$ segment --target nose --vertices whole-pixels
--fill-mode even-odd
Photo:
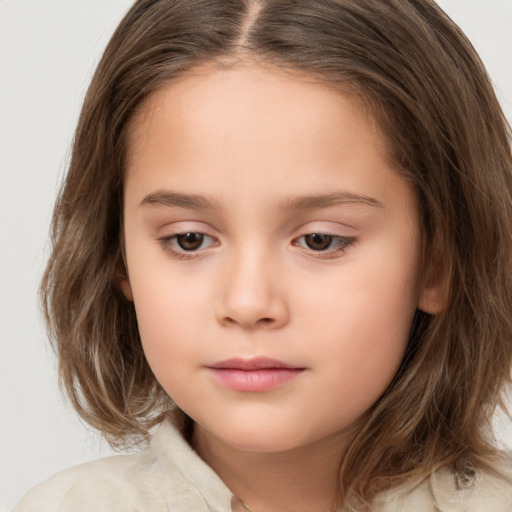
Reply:
[[[227,268],[222,277],[221,290],[215,313],[217,321],[225,326],[237,326],[247,330],[260,329],[274,329],[279,328],[287,324],[289,320],[289,309],[282,284],[282,276],[278,277],[278,269],[271,262],[269,257],[264,254],[257,255],[253,254],[240,254],[226,263]]]

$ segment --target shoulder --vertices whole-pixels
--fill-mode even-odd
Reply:
[[[494,472],[478,472],[469,480],[461,479],[448,470],[441,470],[433,474],[429,480],[429,485],[436,505],[457,511],[480,512],[510,512],[512,507],[512,462],[504,459],[495,468]]]
[[[475,474],[470,478],[462,478],[448,469],[443,468],[435,472],[419,483],[406,485],[399,488],[390,490],[377,497],[375,512],[409,512],[413,510],[417,512],[433,512],[448,510],[452,512],[512,512],[512,460],[503,458],[493,472],[480,472]]]
[[[206,512],[212,510],[230,510],[232,494],[216,474],[193,450],[170,420],[165,420],[158,429],[146,450],[134,455],[121,455],[102,459],[65,470],[33,488],[22,500],[13,512],[163,512],[176,511],[185,512]]]
[[[135,455],[122,455],[110,457],[79,465],[62,471],[31,489],[23,498],[13,512],[50,512],[60,511],[86,512],[106,511],[113,512],[131,510],[140,510],[144,503],[150,501],[155,504],[164,500],[159,495],[157,482],[159,470],[155,460],[148,450]]]

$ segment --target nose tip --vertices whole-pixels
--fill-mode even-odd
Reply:
[[[258,297],[246,288],[244,291],[244,297],[236,296],[232,293],[222,301],[217,310],[217,317],[219,322],[225,326],[238,326],[244,329],[272,329],[280,327],[288,322],[288,312],[285,303],[276,297]]]
[[[272,274],[265,272],[264,265],[252,265],[246,262],[237,268],[231,266],[228,278],[223,281],[220,297],[216,309],[217,320],[224,326],[236,326],[246,329],[274,329],[282,326],[288,322],[289,315],[287,302],[283,291],[278,285]]]

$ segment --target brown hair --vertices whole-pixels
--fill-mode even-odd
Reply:
[[[124,268],[121,243],[123,168],[127,123],[148,95],[200,64],[219,60],[256,58],[265,63],[305,73],[331,85],[357,93],[368,102],[387,140],[395,168],[416,187],[422,213],[425,280],[443,280],[447,301],[441,314],[433,316],[417,311],[407,352],[398,374],[384,396],[374,405],[344,458],[340,472],[341,492],[367,502],[376,491],[441,466],[490,469],[494,451],[485,427],[510,377],[512,354],[512,170],[509,130],[481,61],[464,35],[432,0],[138,0],[120,23],[104,54],[87,93],[76,132],[70,166],[53,215],[53,250],[42,285],[42,296],[51,336],[59,356],[61,380],[74,406],[86,421],[103,432],[113,444],[147,435],[169,409],[171,403],[150,371],[141,347],[133,305],[122,296],[117,283]]]

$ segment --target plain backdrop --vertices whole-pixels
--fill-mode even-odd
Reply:
[[[1,246],[0,303],[0,512],[10,510],[28,488],[63,468],[112,453],[98,435],[83,425],[59,395],[54,362],[38,311],[36,293],[48,251],[48,230],[52,207],[58,186],[65,170],[74,127],[86,87],[101,53],[117,23],[132,0],[0,0],[0,242]],[[469,36],[487,65],[508,118],[512,120],[512,0],[438,0],[441,5]],[[499,420],[497,430],[502,442],[512,447],[512,427],[504,420]]]

